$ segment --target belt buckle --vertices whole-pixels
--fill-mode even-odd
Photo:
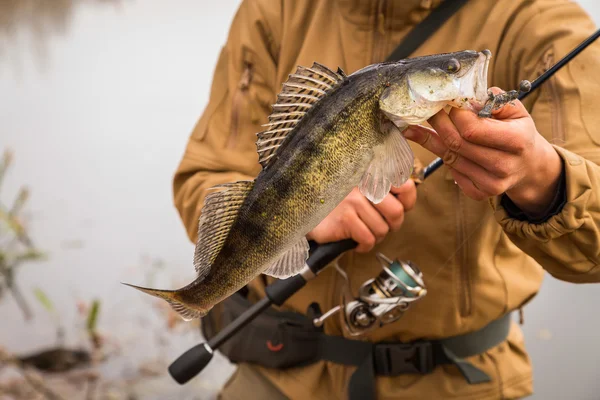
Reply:
[[[428,374],[433,371],[433,348],[431,342],[423,342],[384,344],[376,345],[375,356],[375,364],[378,371],[384,375],[393,376],[402,374],[413,373]]]

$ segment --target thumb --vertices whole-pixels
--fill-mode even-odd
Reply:
[[[500,108],[491,112],[495,120],[496,119],[504,120],[511,119],[517,119],[529,117],[530,115],[529,113],[521,101],[516,99],[504,105]],[[506,93],[507,92],[497,87],[491,87],[490,90],[494,95]]]

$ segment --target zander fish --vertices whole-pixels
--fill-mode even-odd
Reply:
[[[254,180],[234,182],[215,186],[222,190],[207,194],[199,222],[198,239],[194,256],[197,279],[178,290],[159,290],[129,285],[151,295],[164,299],[186,320],[202,317],[216,304],[233,294],[261,273],[282,279],[296,274],[305,266],[309,248],[305,235],[319,223],[356,187],[373,203],[379,203],[393,186],[400,186],[411,176],[414,157],[407,141],[401,133],[407,126],[420,124],[448,105],[480,111],[488,99],[487,73],[491,52],[487,50],[479,52],[469,50],[374,64],[347,75],[339,67],[336,72],[316,62],[310,67],[299,66],[283,85],[264,131],[257,134],[257,149],[262,170]]]

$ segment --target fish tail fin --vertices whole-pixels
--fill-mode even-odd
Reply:
[[[132,287],[145,293],[164,300],[168,302],[171,307],[180,315],[183,320],[188,321],[205,316],[209,310],[199,308],[184,301],[181,297],[179,290],[162,290],[142,287],[122,282],[125,285]]]

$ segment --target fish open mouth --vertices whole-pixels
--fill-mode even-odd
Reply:
[[[473,85],[474,98],[471,101],[471,105],[476,109],[482,108],[488,98],[488,78],[487,80],[489,64],[491,57],[491,52],[488,50],[481,51],[473,69],[474,74]]]

